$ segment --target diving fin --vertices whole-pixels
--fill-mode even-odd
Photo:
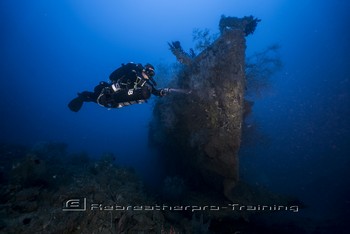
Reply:
[[[83,98],[80,96],[79,96],[75,98],[69,102],[68,106],[70,110],[74,112],[78,112],[81,108],[84,102]]]

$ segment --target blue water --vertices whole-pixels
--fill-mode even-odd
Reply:
[[[347,0],[323,1],[259,0],[241,1],[213,1],[158,0],[148,1],[113,0],[93,1],[82,0],[72,1],[67,0],[55,1],[40,0],[34,1],[5,0],[0,2],[0,60],[0,110],[0,142],[5,143],[17,143],[31,146],[41,142],[67,142],[71,151],[86,151],[95,158],[105,152],[113,152],[120,163],[133,166],[142,174],[153,175],[157,169],[157,162],[148,146],[148,126],[152,112],[152,102],[116,110],[108,110],[91,103],[85,104],[80,113],[72,113],[66,105],[79,91],[90,90],[101,80],[107,81],[110,73],[122,63],[132,61],[146,64],[172,63],[176,60],[168,49],[167,42],[179,39],[186,50],[193,46],[192,33],[193,28],[208,28],[214,33],[218,32],[218,23],[221,15],[242,17],[249,14],[262,19],[253,35],[247,37],[247,56],[261,50],[274,43],[282,45],[280,53],[284,64],[283,69],[272,78],[271,88],[255,100],[255,104],[250,121],[258,126],[267,140],[261,143],[241,149],[241,177],[253,183],[261,184],[275,191],[297,196],[311,207],[309,212],[316,217],[344,217],[350,205],[349,195],[350,137],[350,74],[349,43],[350,39],[348,11],[350,4]]]

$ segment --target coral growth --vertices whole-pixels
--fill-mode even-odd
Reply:
[[[21,150],[21,155],[11,160],[5,156],[5,152],[1,151],[1,163],[8,168],[1,171],[7,179],[2,185],[0,192],[0,214],[1,218],[0,233],[126,233],[142,231],[157,233],[165,223],[163,215],[159,212],[142,212],[134,210],[126,211],[107,210],[112,206],[122,206],[152,204],[143,193],[141,183],[133,172],[127,169],[116,166],[113,154],[106,154],[98,160],[91,160],[86,153],[76,154],[67,154],[64,144],[48,143],[43,143],[30,149]],[[77,212],[63,211],[65,201],[78,198],[85,199],[90,206],[86,207],[86,211]],[[6,146],[6,152],[15,152],[22,147],[14,146]]]
[[[283,66],[282,61],[279,54],[280,46],[281,45],[275,44],[268,47],[262,51],[254,53],[253,55],[247,58],[245,70],[246,74],[248,96],[252,96],[257,95],[261,95],[262,91],[269,87],[271,81],[271,77],[277,72],[281,70]]]
[[[261,20],[252,16],[246,16],[242,18],[232,17],[227,17],[223,15],[222,14],[219,24],[219,28],[221,33],[232,30],[239,30],[244,32],[246,37],[247,35],[253,34],[255,30],[257,25]]]
[[[218,38],[218,34],[211,34],[209,29],[204,29],[202,30],[198,28],[195,28],[192,33],[193,41],[196,42],[195,46],[195,50],[201,52],[206,49]]]
[[[179,62],[183,64],[189,65],[192,63],[193,55],[194,57],[194,52],[192,51],[190,51],[190,54],[184,51],[179,41],[175,41],[171,43],[168,43],[169,47],[172,52],[176,57]]]
[[[165,178],[163,189],[163,199],[157,201],[143,191],[143,185],[133,171],[115,164],[115,158],[114,154],[106,153],[99,160],[90,159],[86,153],[68,154],[64,149],[63,144],[47,143],[32,149],[19,146],[1,145],[0,154],[1,172],[5,178],[0,189],[0,233],[221,233],[222,228],[219,224],[222,219],[234,221],[242,217],[246,219],[255,212],[233,212],[229,210],[209,211],[207,207],[216,206],[226,206],[231,202],[216,195],[210,196],[190,190],[183,179],[177,176]],[[272,204],[276,202],[280,204],[286,204],[286,200],[262,191],[250,189],[240,183],[232,194],[236,203],[245,204]],[[199,206],[207,209],[199,210]],[[8,155],[13,156],[12,160]]]
[[[154,118],[151,125],[151,141],[163,150],[170,171],[180,170],[183,174],[182,176],[200,187],[204,184],[209,184],[212,189],[220,190],[228,196],[231,190],[238,181],[238,161],[237,154],[240,143],[245,81],[245,31],[240,29],[232,29],[224,33],[196,57],[192,57],[182,49],[180,42],[174,42],[170,45],[170,49],[179,61],[184,65],[182,71],[177,75],[176,86],[182,89],[192,90],[191,95],[173,95],[157,102],[154,111]]]

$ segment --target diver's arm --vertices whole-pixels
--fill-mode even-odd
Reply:
[[[156,96],[160,96],[160,97],[164,96],[164,95],[161,89],[157,90],[159,89],[154,88],[153,84],[152,86],[151,84],[152,88],[151,86],[152,90],[151,93]]]
[[[151,90],[151,93],[156,96],[162,97],[166,95],[167,93],[165,89],[157,89],[149,82],[147,82],[147,84]]]

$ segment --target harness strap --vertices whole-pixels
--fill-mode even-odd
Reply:
[[[138,76],[137,75],[136,81],[134,83],[134,89],[137,89],[139,87],[143,87],[146,82],[144,79]]]

